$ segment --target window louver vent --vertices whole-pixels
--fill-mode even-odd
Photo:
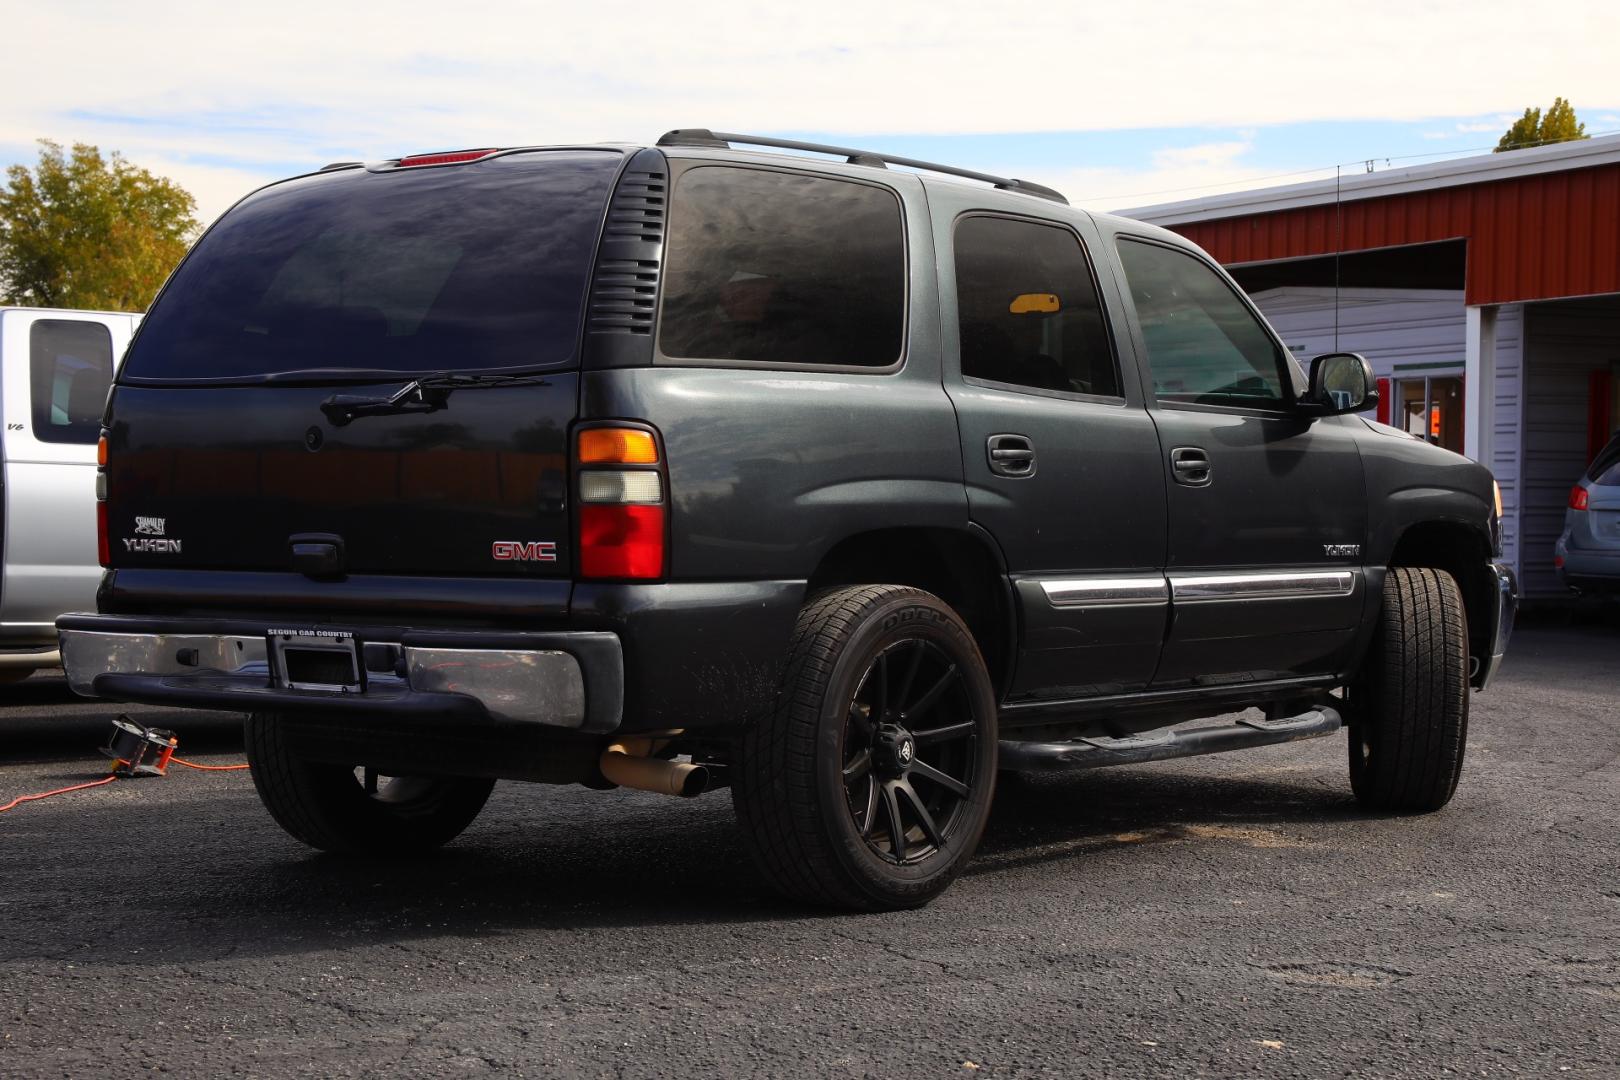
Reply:
[[[622,178],[610,206],[603,239],[604,250],[598,262],[593,282],[588,329],[593,333],[649,335],[652,330],[664,231],[667,185],[665,173],[628,171]],[[638,258],[611,257],[631,253],[653,256]]]

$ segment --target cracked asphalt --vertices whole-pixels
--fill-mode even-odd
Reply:
[[[727,796],[681,801],[636,793],[500,784],[485,814],[451,847],[420,863],[348,862],[308,852],[278,830],[260,808],[246,773],[173,772],[26,805],[0,819],[0,1076],[181,1076],[669,1075],[1438,1077],[1620,1075],[1620,629],[1555,623],[1522,627],[1496,686],[1474,699],[1466,773],[1452,806],[1428,818],[1369,817],[1351,802],[1341,737],[1186,761],[1004,783],[978,861],[941,900],[922,912],[847,917],[798,908],[766,894],[741,854]],[[0,799],[93,778],[103,769],[95,753],[117,708],[72,699],[58,674],[0,690]],[[142,709],[142,720],[179,731],[183,756],[211,764],[241,760],[238,717]]]

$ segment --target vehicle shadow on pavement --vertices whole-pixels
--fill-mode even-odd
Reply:
[[[0,931],[0,955],[70,959],[120,951],[116,928],[161,912],[163,923],[184,931],[141,942],[142,962],[194,962],[240,955],[289,955],[366,943],[400,945],[457,936],[500,936],[513,933],[815,920],[838,915],[781,901],[766,889],[743,854],[734,816],[724,793],[686,802],[626,791],[605,793],[514,784],[500,786],[485,816],[447,849],[407,861],[340,858],[307,851],[282,834],[265,815],[245,774],[200,774],[123,785],[0,824],[0,896],[10,924]],[[1322,771],[1313,766],[1300,780],[1194,774],[1142,767],[1080,777],[1012,778],[1004,784],[979,857],[967,872],[970,879],[1048,863],[1059,873],[1086,872],[1072,857],[1127,843],[1192,838],[1236,830],[1268,836],[1327,819],[1356,816],[1346,788],[1321,786]],[[124,844],[144,848],[149,863],[109,878],[109,850]]]
[[[1207,760],[1189,768],[1183,763],[1120,767],[1064,774],[1001,774],[992,815],[977,857],[965,872],[969,876],[992,874],[1037,864],[1088,856],[1111,848],[1195,839],[1229,839],[1257,847],[1316,847],[1302,835],[1314,824],[1385,817],[1362,809],[1354,800],[1346,777],[1325,764],[1301,766],[1250,758],[1248,771],[1232,769],[1241,759],[1227,758],[1225,771],[1210,770]],[[1253,776],[1254,764],[1284,773],[1276,778]]]

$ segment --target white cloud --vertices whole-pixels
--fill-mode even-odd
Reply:
[[[1499,134],[1504,131],[1516,121],[1522,118],[1522,113],[1516,114],[1502,114],[1491,120],[1475,122],[1460,122],[1455,125],[1456,132],[1467,134],[1478,134],[1482,133]]]
[[[1105,211],[1179,201],[1271,183],[1296,183],[1333,176],[1332,167],[1284,174],[1243,161],[1243,157],[1252,147],[1246,142],[1225,142],[1162,149],[1154,153],[1151,167],[1144,169],[1106,168],[1086,168],[1059,170],[1041,176],[1042,181],[1064,192],[1074,204]]]
[[[816,130],[871,134],[1083,130],[1205,125],[1244,127],[1304,120],[1425,118],[1519,109],[1555,88],[1573,101],[1613,101],[1612,49],[1620,34],[1620,7],[1609,0],[1569,0],[1556,20],[1524,20],[1510,0],[1369,0],[1336,8],[1239,0],[1215,7],[1190,0],[1129,6],[1047,5],[1008,16],[969,0],[825,0],[817,5],[511,2],[453,6],[414,0],[379,5],[310,0],[235,6],[197,0],[156,0],[136,7],[104,0],[59,0],[22,9],[8,20],[0,141],[83,139],[122,149],[134,160],[190,161],[212,192],[204,209],[217,212],[232,185],[341,157],[375,158],[430,148],[568,140],[649,140],[667,127],[689,124],[744,130]],[[1231,169],[1230,161],[1155,162],[1155,169]]]

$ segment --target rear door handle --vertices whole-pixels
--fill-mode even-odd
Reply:
[[[1175,481],[1187,486],[1208,486],[1212,481],[1212,466],[1206,451],[1199,447],[1178,447],[1171,450],[1170,459]]]
[[[1026,478],[1035,474],[1036,456],[1032,442],[1028,437],[1015,434],[996,434],[987,439],[987,450],[990,470],[997,475],[1013,478]]]

